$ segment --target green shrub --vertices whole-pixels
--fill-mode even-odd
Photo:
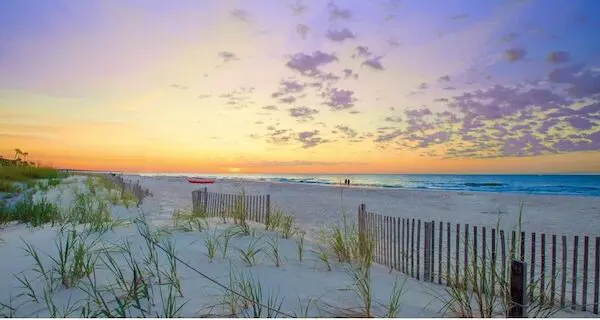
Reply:
[[[0,192],[12,193],[16,193],[20,191],[20,188],[14,184],[8,181],[0,180]]]
[[[28,166],[24,167],[6,166],[0,168],[0,180],[17,181],[25,181],[33,179],[46,179],[59,178],[59,174],[57,170],[53,168],[43,167],[32,167]]]

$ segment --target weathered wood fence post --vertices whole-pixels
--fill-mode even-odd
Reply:
[[[206,186],[203,191],[203,193],[201,193],[203,200],[202,198],[203,212],[205,215],[208,211],[208,191]]]
[[[431,240],[430,235],[430,229],[431,227],[430,222],[425,222],[424,225],[424,279],[427,283],[430,279],[431,272],[430,267],[430,244]]]
[[[510,291],[511,301],[508,312],[508,318],[523,318],[527,317],[527,276],[526,263],[522,261],[513,260],[511,264],[510,277]]]
[[[266,210],[265,217],[265,222],[266,228],[268,231],[268,227],[270,224],[270,215],[271,211],[270,198],[270,194],[267,194],[266,197],[266,207],[265,212]]]

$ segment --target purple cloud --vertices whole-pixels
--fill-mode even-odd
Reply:
[[[545,121],[544,121],[540,127],[538,128],[538,132],[542,134],[547,134],[549,129],[551,128],[560,122],[558,119],[550,119]]]
[[[358,134],[355,130],[347,126],[343,125],[339,125],[335,127],[335,128],[341,132],[348,138],[355,138]]]
[[[349,29],[345,28],[341,29],[333,30],[335,29],[329,29],[326,33],[326,37],[330,40],[336,42],[343,42],[350,39],[355,39],[355,35]]]
[[[290,60],[286,64],[287,67],[291,69],[296,70],[305,75],[310,75],[314,76],[320,73],[318,69],[320,67],[331,63],[338,60],[336,56],[332,54],[328,54],[321,51],[316,51],[311,54],[302,53],[298,53],[292,56]]]
[[[524,49],[518,48],[511,48],[513,49],[506,50],[503,55],[506,60],[510,62],[514,62],[519,61],[524,59],[527,53],[528,52]]]
[[[290,93],[294,92],[294,93],[303,91],[305,87],[306,86],[296,81],[286,80],[282,80],[280,83],[281,86],[283,91],[281,92]]]
[[[344,78],[348,78],[352,76],[353,75],[353,71],[350,69],[347,68],[343,70],[344,74]]]
[[[314,147],[324,143],[330,142],[329,141],[318,136],[319,134],[319,130],[314,130],[312,131],[308,131],[298,132],[296,140],[302,144],[302,148],[306,148],[305,149]]]
[[[329,106],[333,111],[348,109],[353,107],[356,100],[353,96],[354,92],[350,90],[346,90],[334,88],[327,92],[327,96],[328,100],[325,104]]]
[[[426,108],[419,108],[421,109],[405,110],[405,114],[410,118],[417,118],[425,116],[432,115],[432,113],[430,109]]]
[[[218,55],[220,57],[225,61],[223,62],[230,62],[228,61],[238,60],[237,56],[233,53],[228,51],[222,51],[224,52],[219,52]]]
[[[570,97],[581,99],[594,97],[595,98],[600,97],[600,72],[596,70],[588,69],[587,70],[583,64],[576,64],[568,66],[555,69],[549,74],[548,79],[551,82],[567,86],[567,91]]]
[[[361,65],[365,65],[373,69],[378,70],[383,70],[384,68],[381,62],[382,56],[377,56],[379,57],[374,57],[370,59],[365,60]]]
[[[310,27],[309,27],[306,25],[302,24],[298,24],[296,27],[296,31],[298,35],[299,34],[302,39],[305,40],[307,36],[310,31]]]
[[[580,117],[571,117],[566,119],[569,124],[574,128],[578,130],[588,130],[592,128],[593,127],[593,123],[587,119]]]
[[[401,136],[404,133],[400,130],[396,130],[391,132],[383,134],[381,134],[373,141],[378,143],[391,141]]]
[[[289,104],[296,102],[296,97],[292,96],[287,96],[289,97],[285,97],[278,100],[279,102]]]
[[[393,122],[398,123],[402,122],[402,118],[401,118],[397,116],[389,116],[384,119],[385,122]]]
[[[340,20],[347,20],[351,19],[352,15],[351,11],[347,9],[340,9],[335,3],[331,2],[328,3],[329,11],[329,18],[334,21],[339,19]]]
[[[319,113],[319,111],[317,110],[303,106],[301,107],[297,107],[291,108],[288,110],[291,117],[298,118],[301,122],[313,120],[315,115]]]
[[[524,91],[514,88],[497,85],[489,89],[462,94],[453,98],[453,102],[449,105],[453,108],[458,110],[464,114],[491,120],[499,119],[508,116],[514,115],[519,112],[535,107],[540,107],[547,110],[560,107],[561,105],[568,104],[570,101],[549,90],[543,89],[531,89]]]
[[[358,46],[355,48],[355,52],[352,56],[353,58],[360,57],[364,58],[368,58],[373,54],[369,49],[367,46]]]

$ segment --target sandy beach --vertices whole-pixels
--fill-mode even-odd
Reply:
[[[295,216],[298,223],[308,231],[318,231],[322,226],[339,220],[340,213],[344,212],[351,217],[355,217],[359,204],[365,204],[368,211],[390,216],[457,223],[491,227],[495,227],[498,221],[502,229],[513,229],[518,224],[520,203],[523,202],[522,225],[523,231],[563,235],[596,235],[600,229],[600,197],[509,194],[503,193],[384,189],[313,185],[285,183],[238,181],[219,180],[214,184],[203,186],[189,184],[184,177],[151,177],[127,176],[132,180],[139,181],[143,186],[153,190],[157,204],[161,211],[158,215],[167,218],[173,209],[191,207],[191,192],[196,189],[206,187],[208,191],[238,194],[243,191],[250,195],[259,195],[270,194],[273,205]]]
[[[165,246],[170,242],[181,261],[176,266],[179,287],[174,298],[164,293],[161,283],[149,276],[148,281],[154,293],[144,313],[133,307],[128,316],[164,316],[170,314],[166,308],[171,302],[180,307],[176,314],[184,317],[229,315],[224,289],[200,275],[197,271],[222,284],[230,283],[232,274],[245,275],[261,282],[263,299],[270,295],[280,302],[281,316],[338,316],[361,305],[361,299],[351,290],[353,282],[344,265],[331,260],[331,271],[318,257],[318,244],[307,240],[303,248],[304,258],[300,262],[296,239],[284,239],[275,231],[265,231],[263,226],[252,225],[252,235],[231,238],[228,251],[223,251],[222,242],[211,259],[208,242],[219,241],[234,226],[211,220],[203,232],[188,232],[173,228],[173,213],[179,209],[191,209],[191,191],[198,188],[181,178],[126,176],[130,181],[138,181],[154,195],[145,199],[139,208],[116,205],[110,207],[111,216],[129,222],[105,233],[86,232],[84,225],[74,228],[96,243],[100,243],[104,253],[111,250],[122,253],[116,260],[128,279],[132,277],[123,243],[129,243],[137,260],[145,257],[145,240],[138,230],[139,224],[132,222],[144,214],[149,230],[163,232],[159,237]],[[295,216],[299,228],[315,233],[338,220],[341,209],[354,216],[359,203],[365,203],[370,210],[383,214],[486,225],[494,225],[498,216],[507,225],[515,221],[519,200],[524,201],[526,206],[524,221],[526,228],[566,234],[598,231],[598,221],[593,219],[600,205],[599,199],[579,197],[516,196],[512,195],[346,188],[342,191],[336,187],[250,182],[222,181],[206,187],[211,191],[234,193],[244,191],[248,194],[270,194],[274,205]],[[48,299],[44,296],[47,284],[36,274],[34,260],[23,251],[26,243],[39,250],[42,262],[51,271],[57,252],[57,241],[65,237],[53,226],[31,229],[24,225],[10,224],[1,231],[0,255],[9,263],[0,264],[0,287],[7,288],[0,297],[4,314],[22,317],[79,316],[80,308],[87,295],[81,286],[70,288],[60,286],[51,292]],[[374,316],[384,316],[395,282],[404,284],[397,317],[439,317],[456,315],[443,310],[448,297],[445,286],[422,282],[376,264],[371,269],[371,280],[373,301],[372,312]],[[70,177],[57,187],[36,195],[37,199],[46,198],[66,208],[74,202],[74,189],[85,190],[85,177]],[[250,265],[241,258],[241,253],[258,242],[263,249]],[[98,285],[111,286],[113,274],[109,268],[98,268]],[[166,276],[173,275],[169,260],[162,252],[158,269]],[[592,317],[590,312],[563,310],[555,315],[563,317]],[[276,240],[280,254],[275,263],[267,249]],[[33,289],[28,291],[15,275],[28,278]],[[238,316],[251,316],[251,309],[238,306]],[[115,299],[107,302],[116,310]],[[22,292],[35,292],[36,300],[30,295]],[[494,214],[499,208],[504,214]]]

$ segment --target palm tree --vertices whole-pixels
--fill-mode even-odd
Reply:
[[[19,156],[23,154],[23,153],[19,148],[15,148],[17,149],[14,149],[15,153],[15,159],[16,161],[19,157]]]
[[[29,154],[28,152],[24,152],[22,153],[23,157],[24,163],[27,164],[27,157]]]

